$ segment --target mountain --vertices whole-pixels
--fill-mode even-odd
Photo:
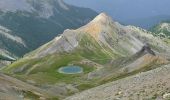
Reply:
[[[164,22],[163,22],[157,25],[150,30],[153,31],[155,34],[156,32],[156,36],[157,35],[164,38],[170,38],[170,24],[168,21]]]
[[[144,18],[130,19],[129,19],[125,21],[121,21],[125,23],[123,24],[128,24],[137,26],[148,30],[150,29],[159,23],[163,22],[164,21],[169,20],[170,16],[168,15],[157,15],[159,16],[155,16]]]
[[[10,31],[5,28],[1,26],[0,27],[0,37],[1,38],[0,42],[1,40],[0,44],[1,48],[0,46],[0,68],[6,65],[11,63],[11,61],[14,61],[18,58],[9,52],[10,51],[5,50],[6,47],[8,47],[12,49],[11,47],[17,46],[15,47],[23,45],[22,42],[22,40],[18,37],[12,35],[8,33]],[[10,43],[12,44],[7,44]],[[8,43],[6,42],[8,41]]]
[[[114,21],[106,13],[102,13],[95,17],[92,21],[86,25],[74,30],[70,29],[65,30],[60,36],[58,36],[51,41],[40,47],[32,52],[28,53],[22,58],[10,65],[2,69],[3,72],[26,82],[55,93],[58,98],[62,99],[69,95],[100,85],[108,82],[116,80],[153,69],[169,63],[168,59],[170,58],[170,49],[169,44],[165,42],[160,38],[153,35],[152,33],[140,28],[132,26],[124,26]],[[61,68],[65,66],[80,66],[82,69],[82,73],[76,74],[69,74],[61,72]]]
[[[8,0],[1,0],[0,3],[0,46],[2,50],[7,52],[14,56],[20,57],[24,55],[26,53],[37,48],[38,47],[54,38],[56,35],[62,33],[64,29],[71,28],[77,28],[85,24],[90,20],[97,15],[97,13],[91,9],[72,6],[65,3],[61,0]]]
[[[21,37],[15,36],[17,35],[12,34],[12,31],[5,27],[1,26],[0,27],[0,54],[2,55],[6,55],[10,56],[14,58],[16,58],[16,55],[13,54],[15,54],[19,51],[22,53],[26,50],[26,45],[24,41]],[[23,51],[21,51],[19,50],[23,49]]]

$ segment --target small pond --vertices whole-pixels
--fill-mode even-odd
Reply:
[[[75,74],[82,73],[83,72],[83,68],[79,66],[78,66],[70,65],[72,66],[67,66],[59,68],[58,71],[59,73],[68,74]]]

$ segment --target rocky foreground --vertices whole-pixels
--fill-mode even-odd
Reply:
[[[143,72],[134,76],[129,77],[116,81],[100,86],[83,92],[67,98],[64,100],[170,100],[170,72],[170,65],[166,65],[164,66],[147,72]]]
[[[34,99],[38,100],[42,100],[56,96],[55,95],[55,94],[44,90],[34,86],[21,81],[12,77],[5,75],[1,73],[0,74],[0,100],[33,100],[31,99],[36,100]]]

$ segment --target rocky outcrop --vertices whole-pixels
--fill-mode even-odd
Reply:
[[[148,53],[154,56],[155,56],[157,55],[153,52],[155,51],[152,51],[149,45],[150,44],[145,44],[139,52],[140,53]]]

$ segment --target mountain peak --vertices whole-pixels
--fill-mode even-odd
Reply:
[[[99,40],[101,33],[105,32],[112,33],[107,31],[114,29],[117,30],[119,28],[117,23],[112,20],[112,18],[105,13],[100,13],[99,15],[94,18],[91,22],[84,26],[78,29],[79,31],[84,32],[89,34],[97,40]]]
[[[105,22],[103,23],[110,21],[112,21],[112,18],[105,13],[101,13],[97,16],[96,16],[92,22]]]

